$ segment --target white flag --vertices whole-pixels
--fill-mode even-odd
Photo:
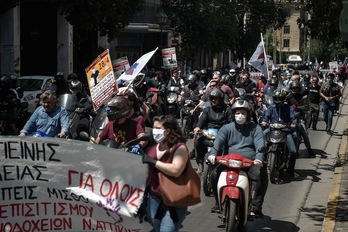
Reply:
[[[249,64],[253,66],[253,67],[261,72],[267,77],[268,75],[266,58],[266,54],[265,54],[263,41],[261,41],[258,45],[256,49],[256,50],[252,56],[249,61]]]
[[[158,47],[156,49],[152,51],[145,54],[141,57],[131,66],[117,79],[117,83],[119,83],[122,81],[127,82],[131,82],[140,72],[151,58],[156,51],[157,51]]]

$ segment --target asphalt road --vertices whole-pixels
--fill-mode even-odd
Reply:
[[[302,231],[306,231],[310,232],[321,231],[334,171],[338,151],[346,121],[346,114],[335,115],[332,128],[336,133],[332,136],[328,136],[324,130],[325,126],[323,121],[318,122],[317,131],[309,130],[309,134],[313,150],[316,154],[316,157],[309,157],[304,145],[301,143],[299,157],[295,167],[298,177],[287,177],[282,184],[269,184],[263,207],[264,218],[248,222],[244,231],[279,231],[283,232]],[[190,232],[195,231],[224,231],[224,226],[218,216],[218,214],[211,214],[210,209],[213,205],[214,201],[214,197],[206,197],[202,191],[202,202],[196,206],[189,207],[189,212],[180,231],[186,231]],[[343,103],[341,107],[341,112],[348,112],[348,107]],[[192,142],[190,139],[187,143],[190,151],[192,148]],[[194,160],[192,160],[193,165],[196,166]],[[344,93],[345,99],[348,93]]]

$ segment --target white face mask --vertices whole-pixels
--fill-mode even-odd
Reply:
[[[235,119],[236,123],[240,125],[245,124],[246,120],[247,120],[246,116],[240,113],[239,114],[235,114]]]
[[[165,130],[163,129],[159,129],[153,128],[152,131],[153,137],[156,142],[159,143],[165,138],[164,134]]]

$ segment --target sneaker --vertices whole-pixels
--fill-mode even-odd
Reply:
[[[334,132],[331,130],[326,130],[326,131],[328,135],[333,135]]]
[[[218,203],[214,203],[216,204],[211,208],[211,213],[220,213],[220,209]]]
[[[196,173],[201,174],[202,174],[204,170],[204,166],[203,163],[199,163],[197,168]]]
[[[254,217],[258,217],[262,218],[264,217],[264,213],[263,215],[262,210],[254,206],[253,206],[251,210],[250,215]]]

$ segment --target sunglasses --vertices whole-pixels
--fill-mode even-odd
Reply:
[[[209,97],[209,98],[211,101],[220,99],[217,97],[211,96],[213,97]]]

